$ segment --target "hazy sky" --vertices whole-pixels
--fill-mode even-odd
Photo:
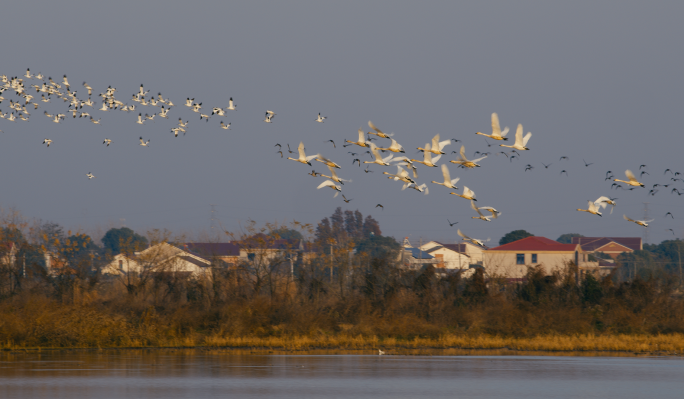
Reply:
[[[176,104],[167,119],[136,125],[137,111],[130,113],[89,110],[103,125],[69,117],[58,125],[43,116],[43,111],[64,112],[68,105],[56,99],[33,112],[29,122],[0,121],[0,163],[3,169],[1,207],[15,206],[28,217],[54,221],[74,229],[126,225],[140,232],[153,228],[198,232],[209,228],[211,203],[224,228],[232,231],[249,218],[262,222],[297,220],[314,224],[340,206],[374,216],[385,233],[399,239],[457,241],[456,227],[473,237],[495,241],[510,230],[521,229],[554,239],[564,233],[575,232],[590,236],[642,236],[643,228],[622,219],[622,214],[642,219],[646,201],[653,219],[649,241],[656,242],[684,234],[684,197],[669,193],[672,187],[684,188],[662,172],[667,168],[684,172],[681,159],[682,139],[684,3],[675,1],[473,2],[224,2],[120,1],[115,2],[67,1],[8,2],[2,6],[3,54],[0,75],[21,76],[28,67],[60,81],[64,73],[82,100],[88,97],[82,81],[94,87],[93,100],[110,85],[117,88],[116,98],[128,103],[142,82],[153,94],[160,92]],[[491,133],[490,116],[494,111],[513,134],[518,123],[534,134],[520,160],[491,155],[475,170],[464,170],[448,163],[452,176],[476,192],[479,206],[493,206],[504,214],[491,223],[473,219],[469,201],[449,194],[450,190],[429,182],[442,179],[440,170],[419,165],[419,183],[429,183],[430,194],[425,196],[383,176],[382,171],[396,172],[396,167],[371,166],[372,174],[351,163],[353,158],[341,145],[344,139],[356,140],[358,127],[368,130],[369,119],[398,140],[411,156],[435,135],[463,140],[467,153],[504,150],[495,144],[490,149],[477,131]],[[354,180],[343,187],[349,205],[327,188],[315,190],[322,178],[306,175],[313,168],[280,158],[274,143],[295,147],[302,140],[310,154],[319,152],[341,164],[340,177]],[[609,169],[620,179],[628,168],[635,172],[646,163],[645,189],[612,191],[604,173]],[[227,106],[231,96],[238,110],[205,122],[183,105],[186,96],[203,103],[203,110]],[[603,195],[619,198],[615,212],[599,217],[574,210]],[[174,138],[170,131],[180,117],[190,121],[187,135]],[[0,107],[5,114],[16,95],[7,91]],[[648,193],[654,183],[675,184],[650,197]],[[263,123],[265,109],[277,112],[272,124]],[[138,136],[152,140],[149,149],[139,146]],[[319,112],[328,117],[324,124],[313,122]],[[220,120],[233,123],[230,131],[219,128]],[[50,149],[40,144],[45,137],[54,140]],[[316,172],[328,172],[324,165],[314,161]],[[143,114],[155,112],[154,107],[139,107]],[[110,148],[101,144],[105,137],[114,140]],[[450,153],[439,164],[456,158]],[[449,153],[461,144],[446,146]],[[663,217],[669,210],[676,219]],[[447,219],[460,224],[450,228]]]

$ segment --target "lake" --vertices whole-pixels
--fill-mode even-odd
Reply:
[[[9,353],[0,353],[0,398],[103,398],[210,398],[225,397],[248,398],[505,398],[682,398],[684,394],[684,359],[677,357],[590,357],[568,356],[418,356],[363,354],[346,355],[334,354],[287,354],[241,351],[161,350],[114,350],[110,351],[84,351]]]

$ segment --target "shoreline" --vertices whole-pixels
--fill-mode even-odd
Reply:
[[[160,345],[145,344],[137,342],[119,346],[25,346],[6,342],[0,345],[0,353],[25,353],[87,351],[145,351],[184,350],[208,352],[228,352],[238,354],[339,354],[377,354],[377,350],[381,349],[389,355],[444,355],[547,356],[569,355],[576,356],[684,356],[684,334],[648,335],[609,335],[605,336],[583,335],[567,336],[549,335],[526,338],[518,338],[491,336],[476,336],[472,337],[448,335],[437,338],[423,338],[403,339],[373,336],[369,337],[344,335],[313,337],[189,337],[178,340],[172,340]]]

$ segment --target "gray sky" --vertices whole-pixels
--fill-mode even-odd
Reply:
[[[58,125],[43,116],[43,110],[65,112],[67,104],[53,100],[32,113],[30,122],[0,121],[0,162],[3,172],[2,207],[15,206],[29,217],[52,220],[72,229],[118,226],[120,219],[137,231],[155,228],[197,232],[208,229],[210,204],[214,204],[224,228],[234,231],[244,220],[317,222],[340,206],[374,216],[385,234],[398,238],[457,240],[456,227],[472,237],[497,241],[504,234],[517,228],[554,239],[570,231],[592,236],[642,236],[643,228],[622,219],[622,214],[642,219],[645,201],[650,203],[652,243],[684,234],[684,199],[668,191],[684,184],[670,181],[665,169],[684,172],[681,160],[684,53],[682,49],[684,2],[589,1],[561,2],[306,2],[142,2],[124,0],[97,4],[89,1],[33,1],[4,3],[0,35],[5,39],[0,74],[21,76],[28,68],[59,80],[65,73],[81,99],[86,99],[85,80],[100,94],[109,85],[118,89],[117,98],[127,103],[141,83],[175,102],[167,120],[137,126],[135,113],[90,111],[103,126],[70,117]],[[495,145],[489,148],[477,131],[491,133],[490,114],[495,111],[513,135],[518,122],[533,135],[520,161],[492,155],[481,162],[482,168],[464,171],[449,163],[451,174],[476,192],[479,206],[493,206],[504,214],[492,223],[474,220],[468,201],[449,194],[449,189],[428,182],[442,180],[440,169],[419,166],[420,183],[429,183],[430,195],[424,196],[384,177],[382,171],[396,172],[396,168],[370,166],[374,173],[365,174],[340,145],[371,120],[382,130],[393,133],[411,156],[435,135],[463,140],[467,153],[504,150]],[[279,157],[273,144],[296,146],[301,140],[311,154],[319,152],[341,164],[340,177],[354,179],[342,188],[349,205],[329,189],[315,190],[322,179],[307,175],[311,168]],[[647,164],[646,189],[612,192],[604,174],[609,170],[622,179],[626,168],[637,172],[640,164]],[[189,96],[205,108],[226,107],[233,96],[238,110],[206,122],[182,105]],[[616,211],[601,218],[574,210],[603,195],[619,198]],[[191,122],[186,136],[175,138],[169,131],[180,117]],[[676,183],[651,197],[646,194],[654,183]],[[262,121],[266,108],[278,113],[271,125]],[[18,98],[8,91],[0,108],[7,113],[9,100]],[[140,136],[151,139],[150,149],[138,146]],[[219,120],[233,123],[230,131],[220,129]],[[329,118],[323,124],[314,122],[318,112]],[[54,140],[50,149],[40,145],[44,137]],[[101,143],[106,136],[114,141],[108,149]],[[315,162],[314,170],[328,172],[324,165]],[[155,112],[154,107],[140,107],[143,114]],[[448,153],[439,163],[456,158]],[[461,223],[450,228],[445,219]],[[669,210],[677,219],[663,218]],[[449,153],[461,144],[446,146]],[[524,173],[526,163],[536,168]],[[87,171],[98,177],[88,181]]]

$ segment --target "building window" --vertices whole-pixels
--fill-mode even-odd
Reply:
[[[251,262],[252,261],[255,259],[255,253],[248,253],[248,258]]]
[[[119,266],[120,270],[123,270],[123,261],[121,260],[117,261],[119,262]]]
[[[516,264],[520,265],[524,265],[525,263],[525,255],[523,254],[516,254]]]
[[[537,254],[532,254],[531,257],[531,263],[534,264],[538,263],[538,261]]]

